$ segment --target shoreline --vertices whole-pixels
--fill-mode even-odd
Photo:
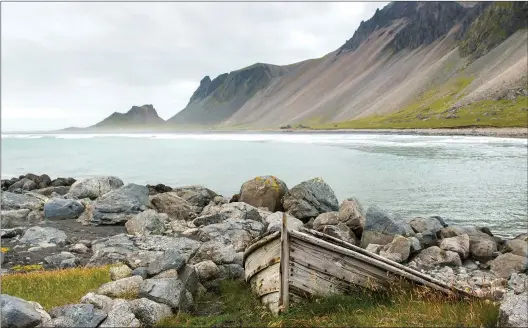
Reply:
[[[33,134],[44,135],[93,134],[99,135],[110,134],[208,134],[231,134],[236,133],[243,134],[266,133],[302,133],[309,134],[313,133],[342,134],[374,134],[397,135],[436,136],[477,136],[507,138],[528,138],[528,128],[519,127],[503,128],[458,128],[408,129],[265,129],[243,130],[218,130],[212,129],[202,130],[198,129],[194,130],[132,130],[128,131],[118,130],[96,131],[92,130],[76,131],[38,131],[16,132],[6,132],[1,135],[29,135]]]

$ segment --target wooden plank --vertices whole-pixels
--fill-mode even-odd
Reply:
[[[385,270],[409,280],[429,287],[433,289],[441,291],[449,295],[457,295],[451,290],[443,287],[439,285],[425,280],[413,274],[397,268],[386,263],[343,247],[335,245],[302,232],[294,231],[290,231],[290,237],[293,239],[298,239],[338,253],[347,256],[351,257]]]
[[[276,231],[272,233],[271,234],[262,236],[262,237],[249,246],[248,246],[244,252],[243,257],[244,261],[254,250],[258,249],[262,246],[275,239],[279,239],[280,233],[280,231]]]
[[[280,243],[280,239],[276,239],[272,240],[258,248],[248,255],[244,264],[246,281],[252,278],[257,273],[274,264],[280,262],[280,249],[281,245]]]
[[[249,279],[250,285],[252,289],[258,296],[262,296],[269,293],[274,292],[278,292],[280,289],[280,274],[279,272],[281,264],[277,263],[271,266],[270,266],[259,272]]]
[[[281,252],[280,271],[280,280],[279,303],[279,312],[284,312],[288,310],[289,306],[289,276],[290,272],[289,267],[290,262],[289,258],[290,254],[289,235],[289,230],[287,226],[287,217],[286,213],[283,213],[282,222],[281,241],[280,254]]]
[[[296,288],[310,295],[317,296],[327,296],[346,293],[350,291],[351,285],[347,282],[322,272],[305,267],[296,263],[292,263],[291,269],[290,282],[293,291]],[[300,293],[302,297],[305,296]]]

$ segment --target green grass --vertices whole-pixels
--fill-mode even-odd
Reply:
[[[498,306],[491,302],[479,300],[475,301],[458,301],[450,300],[418,290],[412,291],[382,292],[358,291],[352,296],[335,296],[323,299],[315,299],[303,304],[293,305],[287,313],[274,317],[259,302],[245,282],[223,281],[219,294],[206,293],[196,299],[196,311],[203,315],[195,315],[180,313],[159,323],[158,327],[174,327],[179,326],[194,327],[302,327],[325,326],[380,326],[393,327],[414,326],[491,327],[496,324],[498,316]]]
[[[103,284],[110,281],[109,267],[99,267],[95,268],[78,268],[48,271],[40,271],[25,273],[19,273],[3,276],[1,279],[1,285],[2,293],[22,298],[26,300],[38,302],[47,310],[57,306],[79,303],[80,299],[90,291],[94,291]]]

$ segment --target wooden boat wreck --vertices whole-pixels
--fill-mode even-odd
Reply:
[[[325,296],[346,293],[358,287],[372,289],[389,287],[390,283],[399,282],[407,286],[422,285],[449,296],[460,297],[475,297],[474,295],[447,285],[443,282],[393,261],[344,241],[316,231],[304,228],[297,230],[288,229],[286,215],[283,215],[281,230],[262,237],[247,248],[244,253],[245,278],[262,302],[275,314],[286,311],[291,303],[312,296]]]

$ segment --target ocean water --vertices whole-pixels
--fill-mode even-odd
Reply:
[[[259,175],[275,175],[292,187],[301,181],[321,176],[334,190],[340,202],[347,197],[357,197],[365,207],[375,204],[406,217],[440,215],[450,224],[488,226],[496,235],[511,236],[528,231],[528,144],[526,139],[478,137],[462,137],[329,133],[207,133],[203,134],[148,134],[106,135],[80,134],[44,135],[2,135],[1,162],[2,179],[30,173],[67,177],[81,178],[99,175],[116,175],[126,183],[153,184],[162,183],[172,186],[201,184],[225,196],[237,193],[243,182]]]

